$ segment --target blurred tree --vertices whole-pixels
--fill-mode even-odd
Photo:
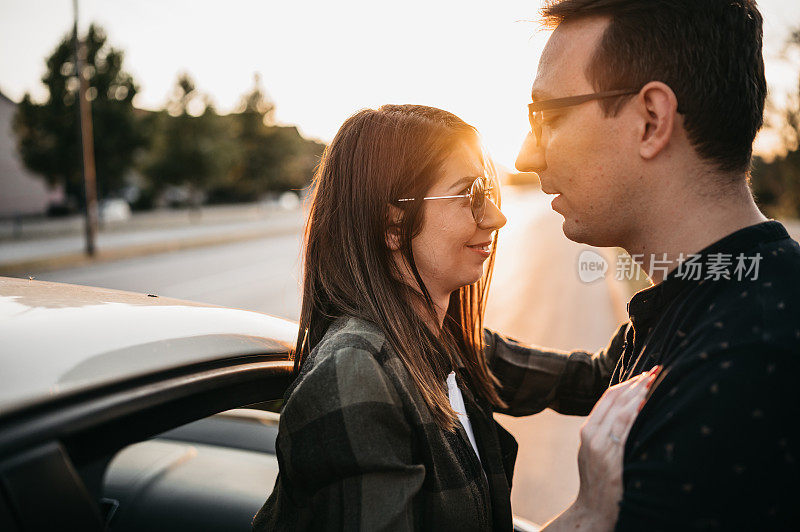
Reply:
[[[294,127],[276,126],[274,118],[275,105],[267,96],[261,84],[260,76],[256,73],[252,89],[242,97],[236,113],[229,116],[235,147],[235,159],[224,181],[214,192],[214,199],[221,201],[254,201],[268,193],[302,188],[309,183],[315,167],[324,148],[322,144],[304,139]]]
[[[242,97],[236,112],[232,117],[232,126],[236,147],[236,160],[231,168],[226,185],[235,191],[235,195],[248,200],[256,200],[263,193],[273,188],[272,183],[279,170],[282,154],[274,148],[269,140],[271,127],[274,123],[274,104],[263,91],[259,74],[255,74],[253,88]]]
[[[43,103],[35,103],[27,92],[15,113],[13,126],[22,160],[29,169],[44,176],[49,184],[63,184],[66,196],[82,205],[84,195],[80,139],[77,118],[77,98],[79,82],[74,66],[74,47],[71,34],[62,39],[46,62],[47,71],[42,80],[48,91],[48,99]],[[124,53],[107,45],[107,36],[99,26],[92,24],[86,36],[87,61],[84,71],[90,85],[86,96],[91,100],[98,193],[99,198],[116,193],[124,184],[124,176],[131,167],[137,150],[144,145],[144,136],[134,115],[132,101],[138,89],[131,76],[122,69]]]
[[[800,218],[800,77],[799,75],[797,90],[789,99],[781,114],[783,122],[780,132],[786,154],[768,162],[760,157],[754,157],[751,182],[754,193],[759,204],[770,216],[780,218]],[[800,26],[791,33],[786,45],[788,52],[800,57]]]
[[[325,148],[324,144],[311,140],[303,138],[295,126],[277,126],[272,128],[270,138],[272,149],[282,155],[281,163],[272,183],[273,190],[281,191],[290,189],[299,190],[309,185],[316,167]]]
[[[198,91],[189,75],[184,73],[179,76],[165,109],[150,118],[152,132],[150,149],[143,163],[143,172],[150,179],[156,195],[170,185],[187,187],[192,205],[199,205],[205,193],[223,173],[226,159],[220,141],[222,135],[220,118],[209,99]]]

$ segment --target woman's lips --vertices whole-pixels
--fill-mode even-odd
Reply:
[[[467,247],[474,251],[484,258],[488,258],[491,253],[491,242],[485,242],[481,243],[472,245],[467,245]]]

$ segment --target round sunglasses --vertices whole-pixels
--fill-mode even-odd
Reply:
[[[417,199],[428,200],[445,199],[468,198],[470,202],[471,213],[476,223],[479,224],[483,221],[485,214],[487,198],[492,201],[497,205],[497,197],[494,193],[496,188],[492,180],[488,179],[484,176],[479,176],[472,183],[467,194],[440,196],[435,196],[419,198],[405,198],[397,200],[399,202],[415,201]]]

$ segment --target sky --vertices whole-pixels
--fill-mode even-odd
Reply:
[[[252,85],[255,72],[260,74],[264,88],[275,103],[278,123],[297,125],[303,135],[329,142],[343,121],[357,110],[389,103],[415,103],[445,108],[477,127],[497,162],[511,168],[528,126],[526,107],[540,54],[548,35],[536,22],[540,1],[408,0],[404,2],[231,0],[212,2],[202,0],[80,0],[79,26],[83,32],[92,21],[105,28],[111,45],[126,51],[124,67],[141,87],[133,104],[148,109],[162,108],[180,71],[191,74],[199,90],[210,95],[219,112],[230,112]],[[27,91],[40,100],[46,93],[40,81],[45,71],[45,59],[73,25],[72,0],[0,0],[0,91],[17,102]],[[797,85],[800,57],[784,57],[783,45],[791,27],[800,27],[800,0],[763,0],[759,2],[764,18],[766,72],[772,98],[778,106]],[[757,143],[757,150],[774,150],[775,135],[767,131]]]

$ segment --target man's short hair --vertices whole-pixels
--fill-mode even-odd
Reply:
[[[553,0],[542,9],[545,24],[552,28],[563,22],[597,16],[608,17],[610,22],[586,72],[587,78],[599,91],[627,88],[639,88],[651,81],[663,81],[674,91],[689,139],[700,156],[712,163],[721,171],[748,171],[754,139],[763,122],[763,111],[767,91],[762,54],[762,18],[754,0]],[[616,114],[624,101],[616,98],[599,102],[607,114]]]

